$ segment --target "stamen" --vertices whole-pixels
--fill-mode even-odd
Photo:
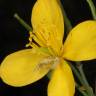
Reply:
[[[41,32],[40,34],[40,30],[37,32],[35,32],[36,37],[39,38],[39,39],[46,47],[46,43],[44,37],[43,39]]]
[[[56,55],[54,56],[58,55],[57,52],[56,48],[57,50],[57,45],[55,39],[54,41],[54,37],[50,34],[49,33],[49,37],[47,41],[47,45],[48,49],[53,56]]]
[[[63,43],[60,50],[60,56],[62,56],[64,51]]]
[[[33,36],[34,36],[32,32],[29,32],[29,42],[32,43]]]
[[[30,43],[26,44],[26,47],[38,48],[38,46],[34,43],[32,41],[33,37],[35,37],[35,35],[31,32],[29,32],[29,36],[30,34],[29,38],[29,42]]]
[[[54,50],[53,50],[51,46],[48,46],[48,49],[50,53],[52,56],[56,56],[56,54]]]
[[[46,37],[43,31],[40,31],[40,33],[44,40],[47,41]]]
[[[31,47],[34,48],[38,48],[38,46],[34,43],[32,41]]]
[[[34,41],[40,45],[40,46],[45,47],[43,43],[43,42],[40,41],[39,38],[38,38],[35,36],[33,36]]]
[[[31,47],[32,44],[33,34],[30,30],[29,35],[29,39],[28,37],[29,43],[25,45],[27,46],[25,47]]]
[[[26,44],[26,47],[38,48],[38,46],[34,43],[33,42],[31,43]]]
[[[48,46],[47,45],[49,34],[47,33],[49,33],[47,28],[45,27],[41,27],[43,26],[45,26],[41,24],[37,26],[39,27],[38,28],[36,32],[34,32],[34,33],[38,39],[42,42],[44,46]]]

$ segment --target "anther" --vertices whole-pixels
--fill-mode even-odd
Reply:
[[[32,47],[32,42],[33,36],[34,36],[32,32],[30,30],[29,35],[29,40],[28,38],[29,42],[30,43],[26,44],[26,47]]]

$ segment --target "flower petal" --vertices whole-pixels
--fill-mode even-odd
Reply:
[[[54,71],[52,75],[51,81],[49,82],[48,89],[48,96],[74,96],[75,90],[75,83],[73,77],[72,72],[69,66],[66,61],[63,61],[61,65],[60,63]]]
[[[0,75],[3,81],[8,84],[12,86],[17,86],[15,87],[23,86],[27,85],[36,81],[42,78],[49,70],[48,66],[43,66],[43,65],[41,66],[39,65],[40,63],[43,59],[48,57],[48,55],[47,54],[43,54],[42,52],[42,54],[39,52],[36,53],[36,51],[32,49],[24,49],[26,50],[22,50],[14,53],[7,56],[2,63],[0,69],[1,67],[0,71]]]
[[[63,57],[69,60],[78,61],[87,60],[96,59],[96,51],[95,53],[96,49],[96,21],[90,20],[83,22],[79,24],[74,28],[72,29],[68,36],[66,42],[65,40],[64,49]]]
[[[56,51],[60,50],[61,45],[62,45],[64,30],[64,22],[62,12],[60,5],[57,0],[37,0],[33,8],[32,13],[32,17],[31,21],[33,26],[33,30],[38,38],[46,45],[44,46],[50,46]]]

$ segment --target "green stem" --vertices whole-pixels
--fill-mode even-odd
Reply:
[[[82,80],[81,76],[79,72],[72,63],[71,65],[69,61],[68,63],[71,67],[74,73],[82,85],[85,83],[82,81]]]
[[[87,92],[89,96],[94,96],[94,95],[93,91],[88,82],[85,76],[83,69],[83,65],[79,62],[77,62],[77,67],[81,75],[83,82],[84,87],[85,87]]]
[[[89,85],[85,76],[83,70],[81,66],[83,65],[79,63],[81,62],[77,62],[77,65],[80,65],[76,68],[78,68],[78,70],[71,64],[69,62],[69,64],[71,67],[74,73],[77,77],[82,85],[83,85],[86,90],[88,94],[88,96],[94,96],[93,90],[92,89]],[[78,71],[79,69],[80,73]]]
[[[72,65],[69,61],[68,63],[71,67],[74,73],[82,85],[84,85],[84,83],[80,74],[76,68],[75,69],[74,65]],[[80,93],[84,96],[88,96],[87,93],[80,89],[80,85],[76,83],[75,82],[76,86],[76,87]]]
[[[66,10],[63,10],[64,16],[65,25],[67,29],[68,30],[66,30],[68,34],[69,32],[72,28],[72,26],[70,20],[69,20],[65,11]]]
[[[82,69],[82,64],[79,62],[75,62],[77,63],[77,67],[80,72],[81,75],[86,86],[89,86],[88,82],[84,74],[83,67]]]
[[[72,26],[70,20],[69,20],[65,11],[60,1],[60,0],[57,1],[59,2],[63,15],[64,21],[67,33],[66,31],[67,35],[72,28]]]
[[[89,5],[92,15],[94,20],[96,20],[96,9],[94,3],[93,4],[92,0],[86,0]]]
[[[77,90],[84,96],[88,96],[88,95],[84,90],[83,92],[80,88],[80,85],[76,83],[75,83]]]
[[[32,28],[21,18],[19,16],[16,12],[14,15],[14,16],[20,23],[22,25],[29,31],[32,31]]]

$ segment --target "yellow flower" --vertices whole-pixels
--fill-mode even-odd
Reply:
[[[40,79],[44,76],[50,71],[52,71],[52,74],[51,79],[48,85],[48,96],[74,96],[75,90],[75,84],[71,69],[69,65],[67,64],[66,60],[79,61],[95,59],[96,57],[96,21],[89,20],[81,23],[72,29],[64,43],[63,45],[64,29],[64,22],[59,0],[37,0],[33,8],[32,13],[32,20],[31,18],[33,28],[33,32],[30,32],[29,43],[27,46],[31,46],[34,48],[30,49],[26,49],[16,52],[12,54],[8,55],[2,63],[0,69],[0,75],[3,81],[9,85],[18,87],[27,85],[35,82]],[[33,43],[32,39],[33,40],[35,41]]]

